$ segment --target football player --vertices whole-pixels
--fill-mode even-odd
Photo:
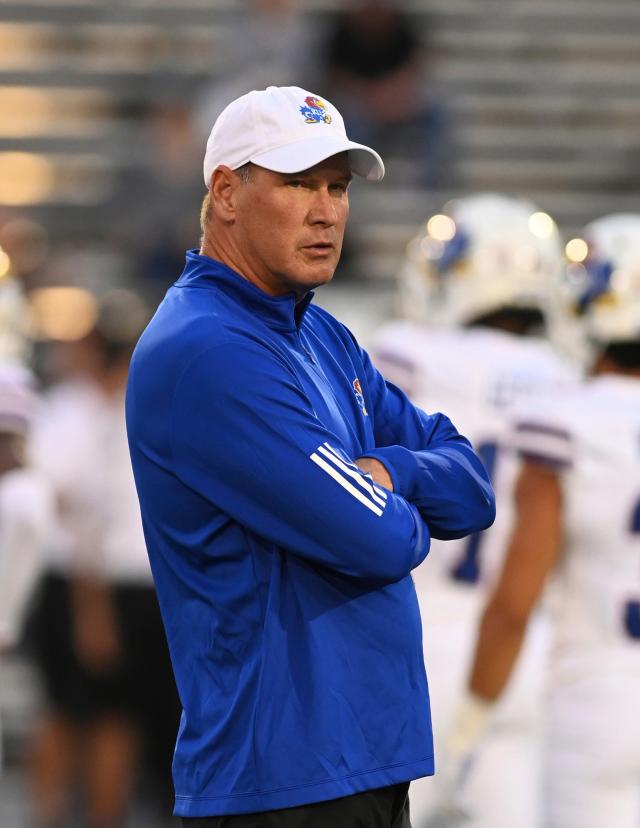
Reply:
[[[16,643],[25,606],[39,569],[40,555],[50,523],[51,501],[49,490],[36,472],[27,465],[26,438],[36,400],[33,381],[29,370],[16,363],[0,363],[0,650]]]
[[[19,638],[24,613],[41,568],[42,552],[51,525],[53,505],[50,490],[39,474],[27,464],[26,438],[36,402],[32,376],[29,371],[18,363],[0,361],[0,655],[15,645]]]
[[[42,478],[27,463],[27,441],[37,402],[35,378],[25,364],[32,347],[32,323],[30,306],[19,281],[8,274],[9,258],[0,247],[0,651],[11,647],[17,640],[26,603],[37,575],[44,536],[50,524],[50,496]]]
[[[482,601],[501,560],[511,520],[510,502],[517,461],[497,449],[515,407],[532,394],[553,394],[555,390],[575,381],[576,369],[560,358],[545,338],[544,322],[551,286],[559,276],[563,259],[559,235],[554,221],[529,201],[496,194],[478,194],[449,203],[442,213],[432,216],[408,247],[401,294],[405,321],[391,323],[381,332],[374,350],[377,364],[388,379],[404,387],[425,410],[447,410],[458,427],[470,436],[491,474],[498,503],[497,521],[489,531],[462,541],[433,542],[429,560],[414,573],[423,618],[425,659],[429,672],[437,756],[466,682],[475,626]],[[501,706],[499,721],[468,782],[474,828],[537,827],[537,780],[539,755],[538,713],[545,642],[544,624],[531,630],[526,656]],[[419,828],[437,806],[441,774],[412,784],[412,821]]]
[[[550,573],[553,614],[553,645],[550,665],[543,781],[544,825],[549,828],[636,828],[640,823],[640,514],[640,215],[610,215],[586,226],[583,239],[571,241],[563,298],[570,328],[578,319],[591,355],[591,377],[578,389],[534,407],[516,421],[514,441],[523,458],[516,490],[516,518],[503,570],[482,616],[467,698],[452,736],[451,779],[459,786],[442,815],[465,810],[464,772],[484,730],[491,731],[493,703],[502,695],[519,656],[526,630]]]

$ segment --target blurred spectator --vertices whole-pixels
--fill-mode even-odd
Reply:
[[[14,646],[20,637],[23,618],[31,593],[41,569],[44,545],[51,527],[53,505],[50,490],[42,476],[29,465],[27,447],[31,425],[37,406],[34,377],[24,364],[31,351],[32,322],[28,304],[19,280],[11,276],[12,269],[9,254],[0,245],[0,655]],[[0,737],[0,772],[2,764],[2,741]]]
[[[81,792],[86,809],[82,824],[88,828],[119,828],[124,825],[144,757],[152,761],[161,787],[153,791],[160,810],[167,814],[172,795],[169,772],[178,714],[178,704],[146,552],[128,454],[124,421],[124,396],[130,353],[146,318],[134,294],[121,290],[108,293],[100,306],[96,325],[85,338],[69,345],[69,377],[48,392],[44,414],[36,430],[35,455],[56,489],[59,521],[34,625],[39,665],[42,669],[49,710],[35,738],[33,757],[33,805],[38,827],[72,825],[77,794]]]
[[[226,73],[203,88],[196,103],[196,120],[200,137],[206,142],[212,125],[223,108],[233,99],[253,89],[263,89],[270,85],[282,86],[295,85],[315,89],[318,69],[318,52],[321,34],[312,24],[310,16],[303,13],[297,0],[245,0],[229,35],[233,48],[229,52]]]
[[[13,645],[17,640],[25,604],[38,572],[40,555],[49,526],[49,509],[48,490],[39,476],[27,463],[26,442],[36,403],[32,374],[18,363],[0,362],[0,651]]]
[[[27,462],[26,443],[36,404],[32,374],[18,363],[3,361],[0,365],[0,654],[14,646],[19,638],[25,609],[40,570],[44,545],[50,529],[52,516],[52,503],[49,489],[42,477]],[[0,770],[1,774],[2,744],[0,739]]]
[[[424,48],[410,20],[391,0],[359,0],[355,5],[337,14],[327,37],[324,56],[328,81],[325,93],[343,113],[354,140],[377,146],[382,154],[392,156],[401,145],[403,158],[415,162],[417,169],[412,169],[411,180],[430,186],[441,185],[445,176],[445,113],[442,105],[433,99],[426,72]]]
[[[196,135],[190,106],[185,101],[167,101],[149,106],[145,112],[145,123],[136,152],[140,155],[141,163],[134,169],[123,171],[110,209],[115,217],[108,220],[110,250],[119,252],[133,264],[140,288],[154,306],[182,268],[185,247],[192,246],[199,233],[197,219],[193,219],[204,192],[201,164],[202,146]]]

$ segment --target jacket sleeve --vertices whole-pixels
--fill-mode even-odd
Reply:
[[[441,413],[429,415],[412,404],[404,393],[391,383],[387,383],[371,362],[367,354],[362,352],[370,398],[373,402],[374,427],[376,448],[364,454],[379,460],[388,468],[395,491],[417,507],[428,526],[432,537],[440,539],[455,539],[486,528],[495,520],[495,498],[486,470],[467,439],[459,434],[449,419]]]
[[[278,357],[259,344],[237,343],[214,346],[191,361],[182,376],[174,396],[172,416],[172,448],[175,473],[183,482],[244,527],[290,552],[352,577],[390,583],[405,577],[427,555],[430,540],[428,528],[416,508],[403,497],[381,488],[358,469],[341,444],[340,440],[320,422],[294,375]]]

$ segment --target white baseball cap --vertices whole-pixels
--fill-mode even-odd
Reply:
[[[217,118],[209,136],[204,161],[204,183],[209,187],[212,173],[220,164],[236,169],[249,162],[275,172],[288,173],[301,172],[338,153],[347,151],[351,170],[356,174],[370,181],[382,180],[385,170],[381,157],[372,148],[350,141],[347,136],[342,116],[331,103],[299,87],[270,87],[262,91],[252,91],[232,101]]]

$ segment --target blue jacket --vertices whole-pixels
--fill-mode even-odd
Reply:
[[[296,305],[294,295],[272,298],[224,265],[190,250],[184,272],[170,290],[138,344],[132,361],[127,398],[127,426],[146,539],[183,709],[173,766],[177,816],[204,816],[263,811],[330,799],[434,773],[432,737],[418,606],[410,571],[426,557],[431,537],[454,538],[487,527],[494,518],[494,497],[484,469],[468,443],[442,414],[428,415],[413,406],[399,389],[386,383],[346,328],[307,298]],[[392,475],[394,493],[379,487],[353,463],[362,454],[380,459]]]

